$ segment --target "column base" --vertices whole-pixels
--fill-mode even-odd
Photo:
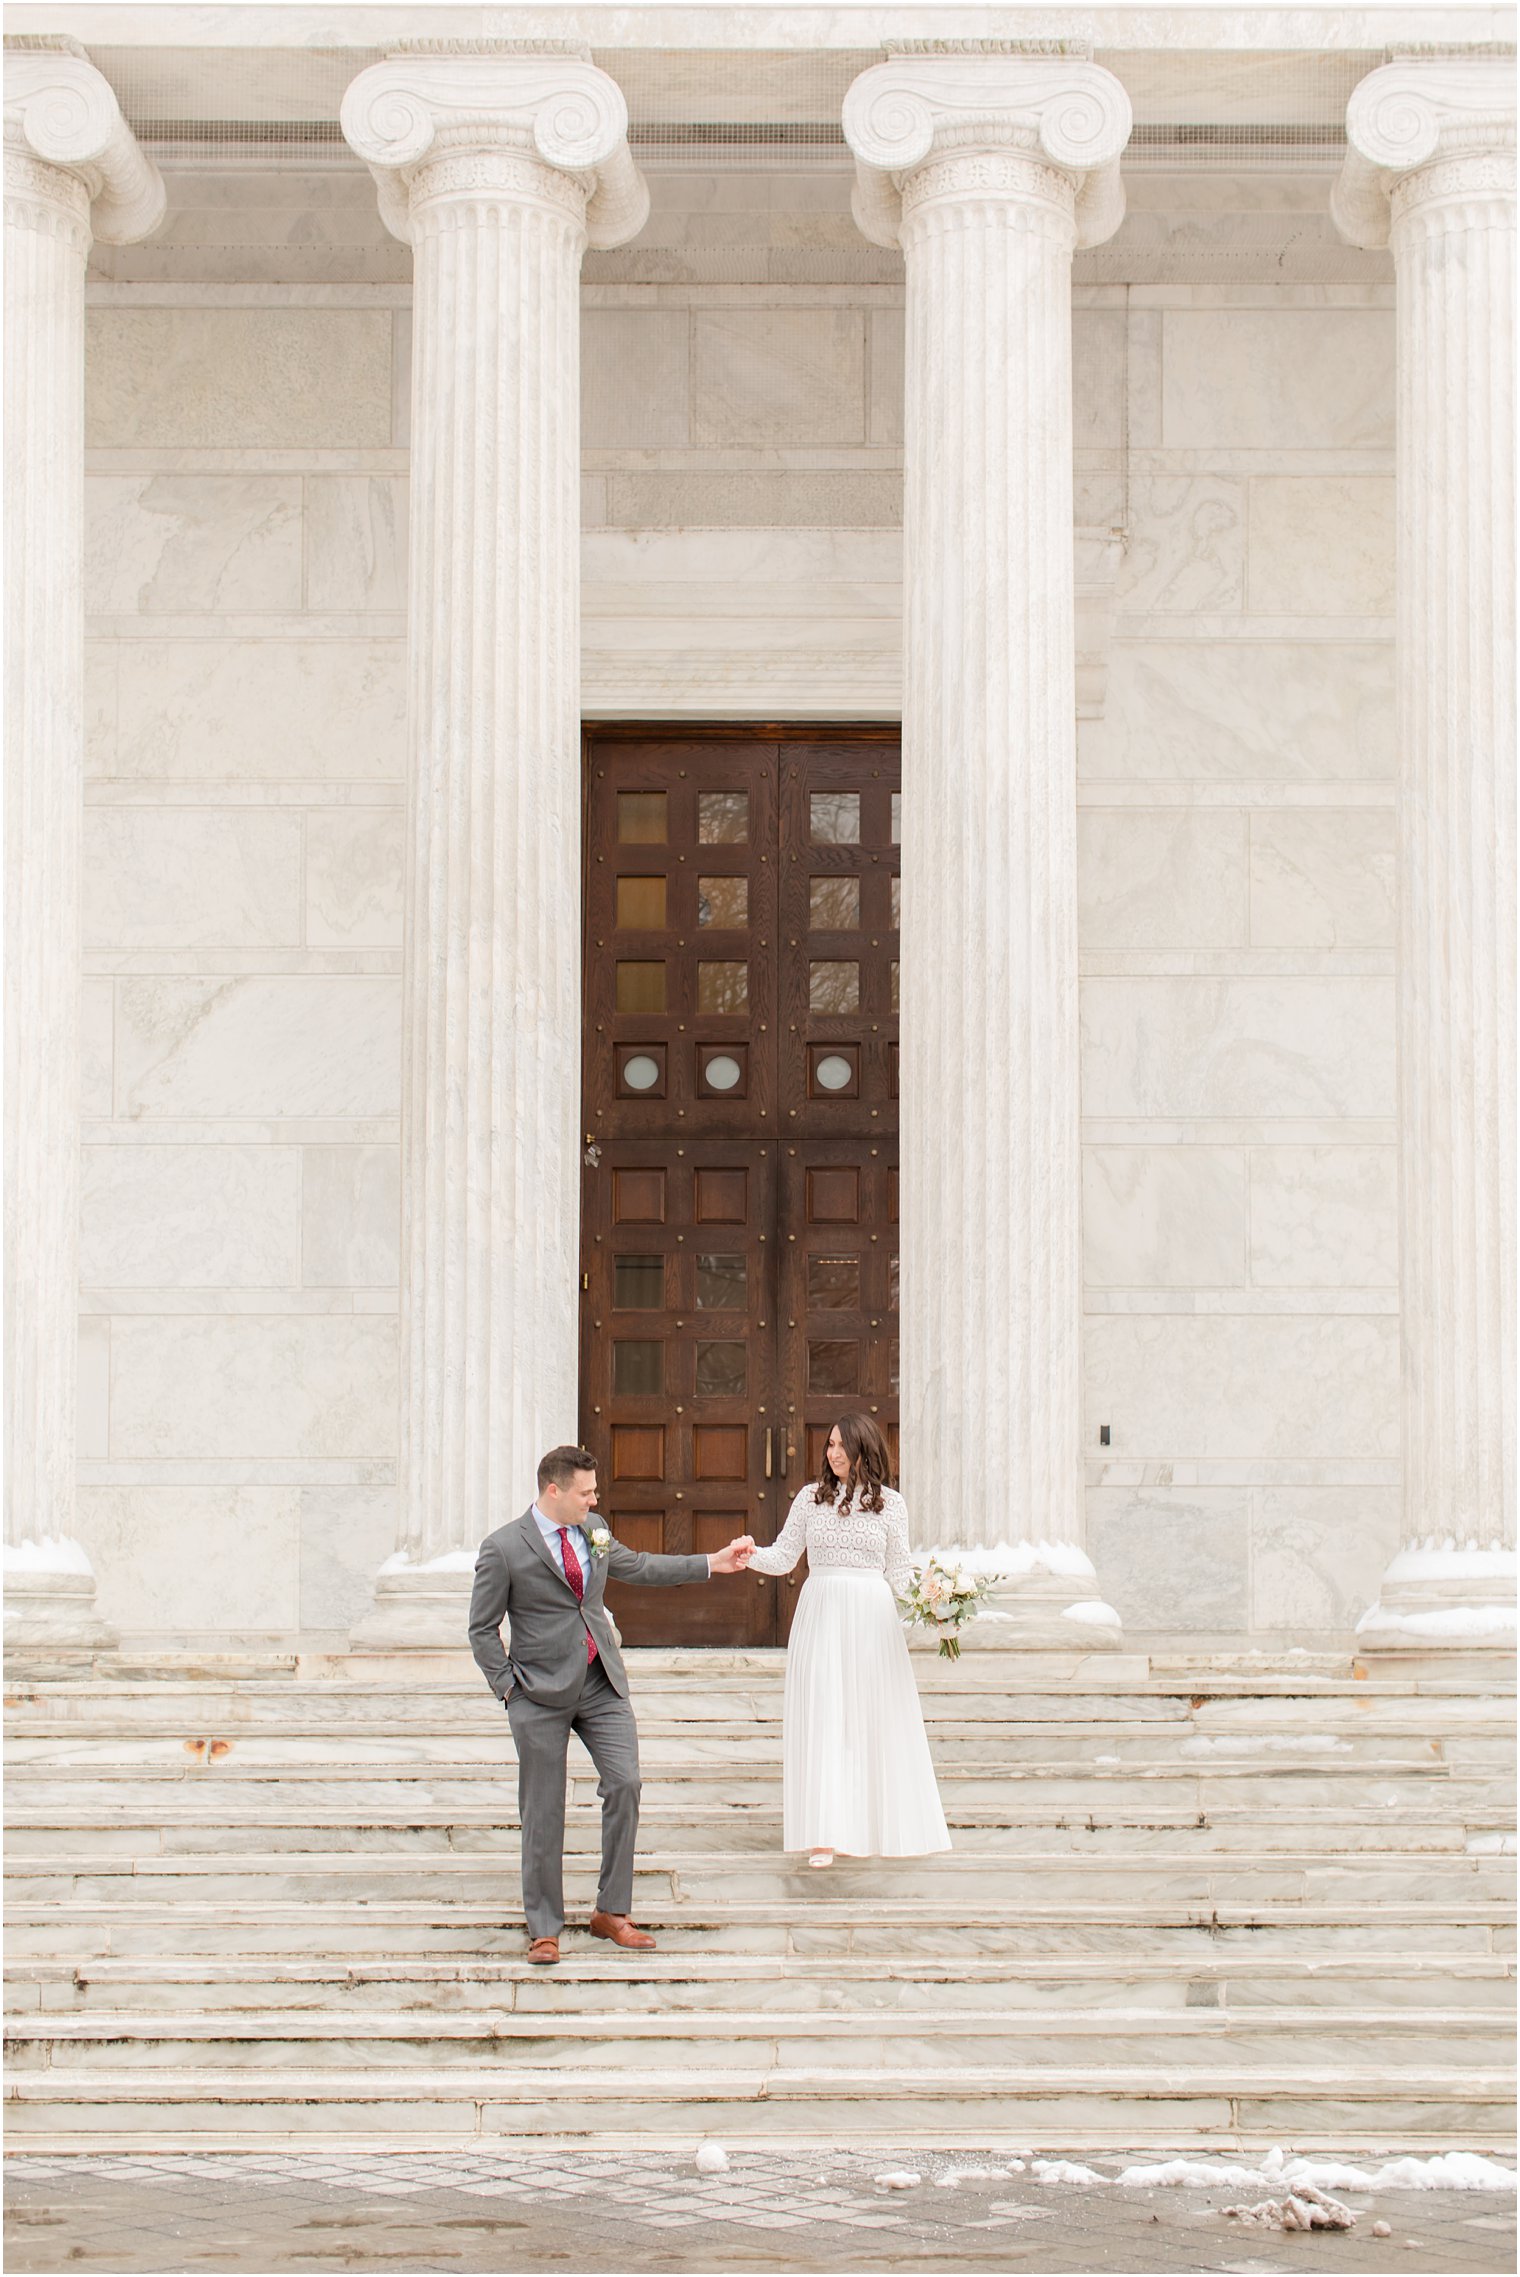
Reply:
[[[96,1581],[92,1571],[18,1570],[8,1561],[5,1579],[4,1644],[7,1657],[63,1654],[86,1656],[115,1649],[117,1633],[100,1619],[95,1607]]]
[[[458,1552],[423,1566],[397,1565],[391,1571],[383,1566],[376,1578],[374,1607],[350,1632],[350,1650],[365,1652],[414,1649],[428,1651],[468,1649],[468,1611],[475,1560],[474,1553]]]
[[[994,1586],[975,1618],[961,1633],[961,1650],[1046,1650],[1087,1653],[1123,1650],[1121,1616],[1100,1597],[1097,1574],[1085,1552],[1073,1544],[1022,1541],[992,1546],[927,1545],[925,1551],[944,1566],[957,1565],[974,1574],[995,1576]],[[938,1649],[933,1632],[916,1628],[908,1632],[914,1648]]]
[[[1383,1577],[1378,1600],[1359,1621],[1355,1634],[1357,1652],[1487,1653],[1514,1654],[1517,1640],[1516,1592],[1517,1560],[1514,1548],[1495,1543],[1481,1548],[1474,1541],[1460,1546],[1450,1538],[1438,1547],[1433,1538],[1408,1545],[1393,1558]]]

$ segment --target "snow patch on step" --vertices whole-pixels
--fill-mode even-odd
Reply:
[[[4,1543],[3,1548],[3,1571],[7,1574],[36,1573],[65,1573],[91,1577],[93,1570],[87,1553],[78,1541],[70,1537],[44,1536],[36,1539],[27,1537],[17,1543]]]

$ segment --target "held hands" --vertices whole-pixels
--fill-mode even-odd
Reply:
[[[745,1535],[733,1540],[721,1550],[710,1555],[710,1569],[713,1574],[730,1574],[742,1572],[746,1568],[755,1552],[757,1546],[752,1537]]]

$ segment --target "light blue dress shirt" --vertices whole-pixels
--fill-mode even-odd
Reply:
[[[532,1514],[560,1572],[564,1576],[564,1563],[559,1527],[546,1518],[535,1502],[532,1509]],[[584,1582],[589,1573],[591,1560],[589,1544],[585,1531],[578,1524],[567,1529],[575,1555],[579,1561]]]

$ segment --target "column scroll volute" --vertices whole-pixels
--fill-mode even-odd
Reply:
[[[861,74],[847,92],[842,114],[845,137],[858,162],[853,208],[858,227],[873,242],[894,247],[899,243],[904,178],[932,157],[953,151],[1014,150],[1062,171],[1074,184],[1079,245],[1099,244],[1123,221],[1124,195],[1118,164],[1132,127],[1131,103],[1121,82],[1106,69],[1080,57],[1035,55],[999,48],[974,51],[925,48],[922,52],[905,49]]]
[[[375,176],[385,225],[403,241],[410,241],[409,196],[415,170],[446,149],[513,149],[583,183],[587,193],[586,222],[589,244],[603,248],[626,242],[642,228],[649,211],[649,192],[629,152],[627,103],[615,81],[583,55],[535,48],[508,52],[397,53],[366,69],[349,85],[340,108],[344,136]]]

